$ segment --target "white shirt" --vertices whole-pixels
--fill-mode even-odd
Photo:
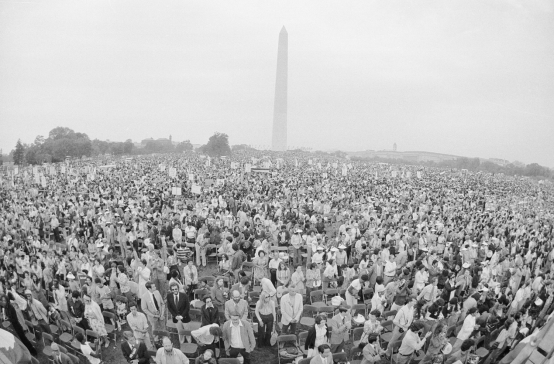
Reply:
[[[384,274],[387,276],[395,276],[396,274],[396,268],[397,266],[395,261],[387,261],[385,265],[385,267]]]
[[[469,338],[474,329],[476,322],[476,321],[475,317],[471,314],[469,314],[465,319],[462,327],[460,331],[457,336],[457,338],[461,340],[465,340]]]
[[[245,348],[242,340],[240,330],[243,325],[240,321],[238,326],[235,326],[232,322],[230,326],[231,328],[231,334],[230,343],[231,347],[240,349]]]

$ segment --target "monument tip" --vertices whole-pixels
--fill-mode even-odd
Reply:
[[[287,33],[287,31],[285,27],[286,26],[283,26],[280,32],[281,33]]]

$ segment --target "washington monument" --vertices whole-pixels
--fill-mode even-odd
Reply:
[[[272,148],[275,151],[287,151],[287,90],[288,68],[288,33],[283,25],[279,35],[277,66],[275,92],[273,125]]]

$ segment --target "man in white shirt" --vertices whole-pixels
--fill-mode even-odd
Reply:
[[[256,342],[252,328],[249,322],[245,320],[241,320],[238,313],[231,313],[231,319],[224,324],[222,329],[225,348],[227,356],[234,357],[236,358],[239,354],[243,356],[245,365],[246,364],[250,363],[250,355],[254,348],[255,348]]]
[[[303,300],[301,295],[297,295],[296,288],[294,284],[289,285],[289,292],[282,297],[280,305],[281,309],[282,317],[281,321],[283,326],[282,327],[282,333],[288,333],[289,327],[292,334],[296,333],[296,325],[299,321],[303,311]]]
[[[452,352],[453,353],[457,351],[461,348],[462,343],[471,336],[471,335],[479,326],[476,325],[476,319],[479,314],[478,309],[474,307],[467,310],[467,316],[464,321],[462,327],[457,335],[457,339],[453,347]]]
[[[358,304],[358,295],[360,291],[363,287],[365,283],[369,280],[369,276],[366,274],[362,274],[359,278],[352,281],[347,289],[345,296],[346,296],[346,304],[351,307],[356,304]]]
[[[396,276],[396,271],[397,265],[395,259],[394,261],[395,256],[392,254],[390,254],[386,262],[384,270],[384,286],[386,286],[389,282],[393,281],[395,276]]]
[[[389,358],[392,353],[392,344],[398,340],[404,332],[408,330],[413,321],[414,311],[414,307],[417,302],[417,298],[414,294],[410,295],[406,304],[399,309],[393,321],[394,327],[391,339],[390,338],[386,353]]]

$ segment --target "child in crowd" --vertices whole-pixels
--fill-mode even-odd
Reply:
[[[116,311],[119,319],[117,323],[119,329],[122,325],[126,324],[127,308],[126,303],[125,303],[120,300],[116,300]]]

